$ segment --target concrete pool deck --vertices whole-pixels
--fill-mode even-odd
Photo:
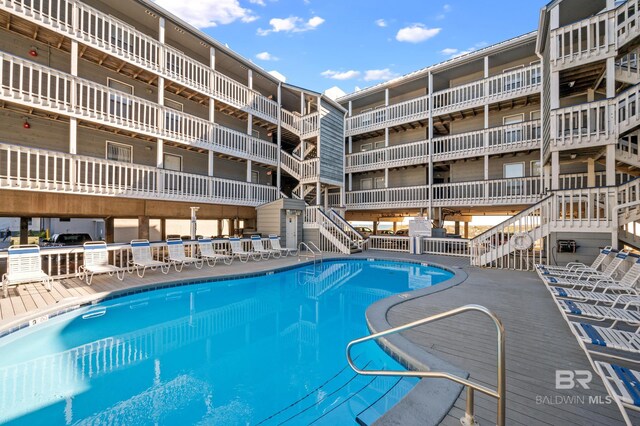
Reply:
[[[418,256],[378,251],[369,251],[350,257],[373,258],[394,258],[433,263],[464,271],[457,285],[436,287],[431,294],[412,298],[391,297],[382,315],[393,327],[467,304],[483,305],[495,312],[503,321],[506,331],[507,403],[507,424],[605,424],[610,425],[623,424],[622,417],[616,405],[603,403],[607,394],[600,379],[595,373],[589,389],[555,390],[555,373],[556,369],[575,370],[592,370],[586,355],[581,349],[545,287],[533,272],[525,272],[474,268],[469,265],[468,259],[428,255]],[[9,297],[0,299],[0,332],[34,317],[57,312],[71,306],[103,298],[113,291],[127,291],[179,281],[240,274],[250,274],[272,269],[299,265],[296,257],[242,264],[237,262],[230,266],[223,265],[199,270],[188,266],[180,274],[173,271],[166,275],[156,272],[147,273],[143,279],[128,273],[123,283],[105,275],[95,277],[91,287],[76,278],[56,281],[50,293],[41,284],[29,284],[10,289]],[[496,345],[495,328],[489,319],[473,312],[403,333],[411,343],[460,370],[468,372],[471,380],[492,388],[496,386]],[[380,424],[426,424],[425,407],[420,399],[410,395],[382,418]],[[496,400],[476,392],[476,415],[481,424],[495,424]],[[464,391],[448,411],[443,413],[442,424],[458,425],[466,407]],[[631,413],[634,424],[640,424],[640,416]],[[428,379],[436,383],[444,384],[443,379]]]

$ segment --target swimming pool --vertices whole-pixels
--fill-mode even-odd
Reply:
[[[368,424],[400,399],[416,381],[406,379],[356,376],[347,366],[344,351],[348,340],[367,334],[364,311],[373,302],[396,293],[427,287],[450,278],[454,274],[441,269],[403,262],[355,260],[341,260],[252,277],[167,288],[118,298],[58,316],[40,325],[21,330],[0,340],[0,421],[18,424],[225,424],[354,424],[357,415]],[[355,353],[357,363],[368,368],[398,368],[397,364],[375,345],[358,347]]]

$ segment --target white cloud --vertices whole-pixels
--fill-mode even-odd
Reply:
[[[457,48],[447,48],[443,49],[440,53],[444,55],[450,56],[451,58],[455,58],[475,51],[483,47],[487,46],[486,42],[482,41],[475,44],[473,46],[463,50],[455,49]]]
[[[441,54],[448,56],[456,54],[458,51],[458,49],[454,48],[446,48],[440,51]]]
[[[414,25],[400,29],[396,35],[396,40],[402,42],[418,43],[429,39],[437,35],[441,30],[441,28],[428,28],[421,24],[414,24]]]
[[[266,6],[264,0],[249,0],[249,3],[254,4],[256,4],[262,6]]]
[[[265,61],[275,61],[279,60],[279,58],[265,51],[266,52],[261,52],[255,55],[257,59],[259,59]]]
[[[332,100],[335,100],[341,97],[346,95],[346,92],[345,92],[337,86],[333,86],[322,93]]]
[[[273,71],[268,71],[268,73],[277,79],[283,82],[286,82],[287,79],[286,76],[275,70],[271,70]]]
[[[379,19],[375,21],[375,24],[380,27],[387,27],[388,24],[387,23],[384,19]]]
[[[378,70],[369,70],[365,71],[364,78],[365,81],[389,80],[398,76],[398,74],[393,72],[388,68]]]
[[[220,25],[229,24],[238,20],[245,22],[250,22],[255,21],[257,17],[252,10],[241,7],[238,0],[210,0],[188,1],[162,0],[153,0],[160,6],[164,8],[198,28],[214,27]]]
[[[361,73],[355,70],[351,70],[342,72],[330,70],[325,71],[320,74],[325,77],[337,80],[346,80],[359,77]]]
[[[448,4],[444,4],[443,7],[443,11],[445,12],[449,12],[451,10],[451,6]]]
[[[292,16],[287,18],[272,18],[269,22],[271,29],[264,29],[260,28],[256,31],[258,35],[265,36],[273,32],[301,32],[313,30],[320,26],[325,20],[318,16],[313,17],[306,21],[299,17]]]

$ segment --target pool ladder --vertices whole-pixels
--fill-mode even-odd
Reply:
[[[484,306],[470,304],[438,314],[367,336],[350,341],[346,348],[347,361],[352,369],[358,374],[372,376],[396,376],[426,378],[444,378],[460,384],[467,387],[466,407],[465,416],[461,418],[462,425],[467,426],[477,425],[474,414],[474,391],[478,391],[497,399],[497,426],[505,426],[506,391],[504,326],[498,317]],[[354,363],[350,353],[353,346],[370,340],[374,340],[447,318],[455,316],[470,311],[479,312],[487,316],[494,322],[497,332],[497,389],[494,390],[464,378],[445,372],[374,370],[360,370]]]
[[[316,264],[316,262],[319,258],[319,263],[322,264],[323,260],[323,256],[322,252],[313,242],[309,241],[308,243],[300,242],[298,248],[298,262],[302,258],[313,259],[314,267]],[[303,246],[305,249],[304,255],[302,250]]]

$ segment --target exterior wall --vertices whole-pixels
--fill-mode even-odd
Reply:
[[[281,246],[284,247],[287,239],[286,230],[286,210],[297,210],[303,212],[305,207],[304,201],[295,199],[280,199],[256,208],[257,214],[256,218],[257,222],[257,232],[266,237],[270,234],[280,235],[281,239]],[[303,237],[303,215],[298,215],[297,228],[298,244]]]
[[[320,160],[320,181],[328,180],[334,182],[344,182],[344,157],[345,153],[344,146],[344,114],[335,107],[331,105],[323,99],[320,106],[321,110],[319,146]]]
[[[550,256],[550,264],[564,265],[570,262],[581,262],[589,265],[603,247],[611,245],[611,235],[607,233],[590,233],[568,232],[552,233],[549,237],[549,246],[551,251]],[[578,247],[575,253],[557,253],[557,240],[575,240]]]

